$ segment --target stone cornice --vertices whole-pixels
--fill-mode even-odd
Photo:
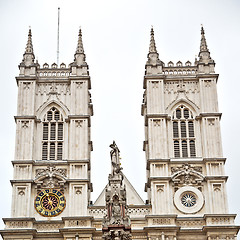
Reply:
[[[4,223],[12,221],[31,221],[35,222],[35,218],[27,217],[17,218],[11,217],[13,218],[2,218],[2,219]]]
[[[200,113],[199,116],[196,116],[196,120],[202,119],[204,117],[210,118],[213,117],[219,117],[221,120],[222,113]]]
[[[199,80],[203,78],[216,78],[216,82],[218,80],[219,74],[214,74],[216,73],[212,74],[208,74],[202,73],[204,74],[197,74],[196,76]]]
[[[68,220],[92,220],[90,221],[94,220],[94,217],[90,216],[74,216],[70,217],[62,217],[62,219],[63,221]]]
[[[203,158],[203,161],[206,162],[217,162],[215,161],[219,162],[220,161],[224,163],[225,165],[226,159],[227,158]]]
[[[18,180],[14,179],[15,180],[10,180],[10,182],[13,186],[14,183],[33,183],[34,181],[35,180],[27,179],[22,179]]]
[[[71,233],[71,232],[75,234],[77,234],[75,233],[81,231],[81,234],[87,233],[85,234],[94,233],[96,230],[96,228],[92,227],[70,227],[68,228],[60,228],[59,231],[61,233]]]
[[[146,215],[145,217],[146,219],[151,218],[177,218],[177,214],[164,214],[162,215]]]
[[[166,159],[147,159],[147,163],[146,168],[148,170],[150,170],[150,164],[153,163],[169,163],[170,161],[170,159],[168,158]]]
[[[33,75],[31,76],[19,76],[15,77],[15,78],[18,84],[19,81],[34,81],[38,79],[37,76],[38,75]]]
[[[145,113],[145,126],[148,126],[148,119],[164,119],[169,120],[172,118],[167,114],[159,114],[161,113],[157,114],[151,114],[147,113],[146,115]]]
[[[68,122],[72,119],[80,120],[85,119],[89,120],[88,121],[88,127],[91,127],[91,116],[88,114],[84,115],[68,115],[68,119],[67,117],[65,121]]]
[[[15,122],[18,120],[31,120],[31,119],[35,120],[36,123],[37,119],[35,115],[24,115],[22,116],[14,116]]]
[[[143,88],[146,89],[146,81],[148,80],[152,80],[150,79],[155,80],[160,80],[158,81],[163,80],[167,77],[165,75],[161,74],[157,75],[145,75],[144,77],[143,84]]]
[[[13,166],[15,164],[32,164],[34,166],[40,166],[57,165],[66,165],[74,163],[86,163],[90,165],[90,159],[85,159],[87,160],[61,160],[63,161],[55,160],[13,160],[12,162]],[[90,169],[90,166],[89,167]]]
[[[69,78],[70,81],[72,81],[76,80],[74,81],[79,80],[88,80],[89,85],[88,83],[88,89],[91,89],[91,77],[89,75],[83,76],[85,75],[81,76],[74,76],[70,75]]]
[[[194,158],[171,158],[170,161],[172,163],[201,163],[203,162],[203,158],[201,157],[198,157]]]
[[[218,180],[223,180],[227,181],[228,177],[229,176],[210,176],[209,175],[205,176],[205,179],[208,180],[213,180],[216,181],[214,180],[220,181]]]

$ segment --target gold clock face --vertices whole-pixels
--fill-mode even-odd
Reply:
[[[37,212],[41,215],[45,217],[53,217],[59,215],[64,209],[66,205],[66,201],[64,196],[63,193],[58,190],[54,189],[45,189],[47,190],[43,190],[36,196],[34,205]]]

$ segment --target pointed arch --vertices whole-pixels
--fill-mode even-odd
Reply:
[[[194,103],[190,100],[183,98],[175,100],[173,102],[169,104],[169,105],[166,109],[169,115],[171,115],[174,110],[180,105],[184,105],[188,108],[193,112],[195,118],[198,114],[199,116],[199,112],[200,108]]]
[[[67,117],[66,111],[68,110],[63,106],[62,106],[57,102],[53,100],[49,102],[47,103],[49,104],[45,103],[40,109],[39,107],[39,113],[38,117],[42,120],[38,123],[41,124],[42,133],[42,137],[41,138],[42,140],[41,145],[42,143],[42,148],[41,159],[44,160],[62,160],[63,158],[64,131],[64,125],[66,125],[65,120]]]
[[[196,141],[195,134],[195,120],[194,111],[192,110],[192,106],[181,101],[181,102],[175,104],[172,108],[171,114],[171,118],[173,145],[173,156],[176,158],[183,158],[196,157],[196,146],[195,139]]]
[[[65,117],[66,119],[69,114],[69,109],[63,104],[55,100],[50,100],[52,101],[48,101],[43,104],[38,108],[36,112],[37,118],[42,120],[47,111],[51,109],[52,107],[56,107],[63,115],[64,119]]]

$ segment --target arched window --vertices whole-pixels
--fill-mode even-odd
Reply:
[[[42,146],[42,160],[62,160],[63,146],[63,118],[58,109],[54,107],[52,107],[47,113],[44,117],[43,121],[43,125]]]
[[[174,157],[179,158],[196,157],[195,141],[194,122],[193,116],[191,112],[188,108],[183,105],[182,105],[176,109],[173,114],[172,122],[173,130],[173,141],[174,153]]]

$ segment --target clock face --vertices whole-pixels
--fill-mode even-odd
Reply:
[[[45,189],[47,190],[43,190],[36,196],[35,203],[34,203],[36,211],[41,215],[45,217],[53,217],[59,215],[64,209],[66,205],[66,201],[64,196],[63,193],[58,190],[52,189]]]

